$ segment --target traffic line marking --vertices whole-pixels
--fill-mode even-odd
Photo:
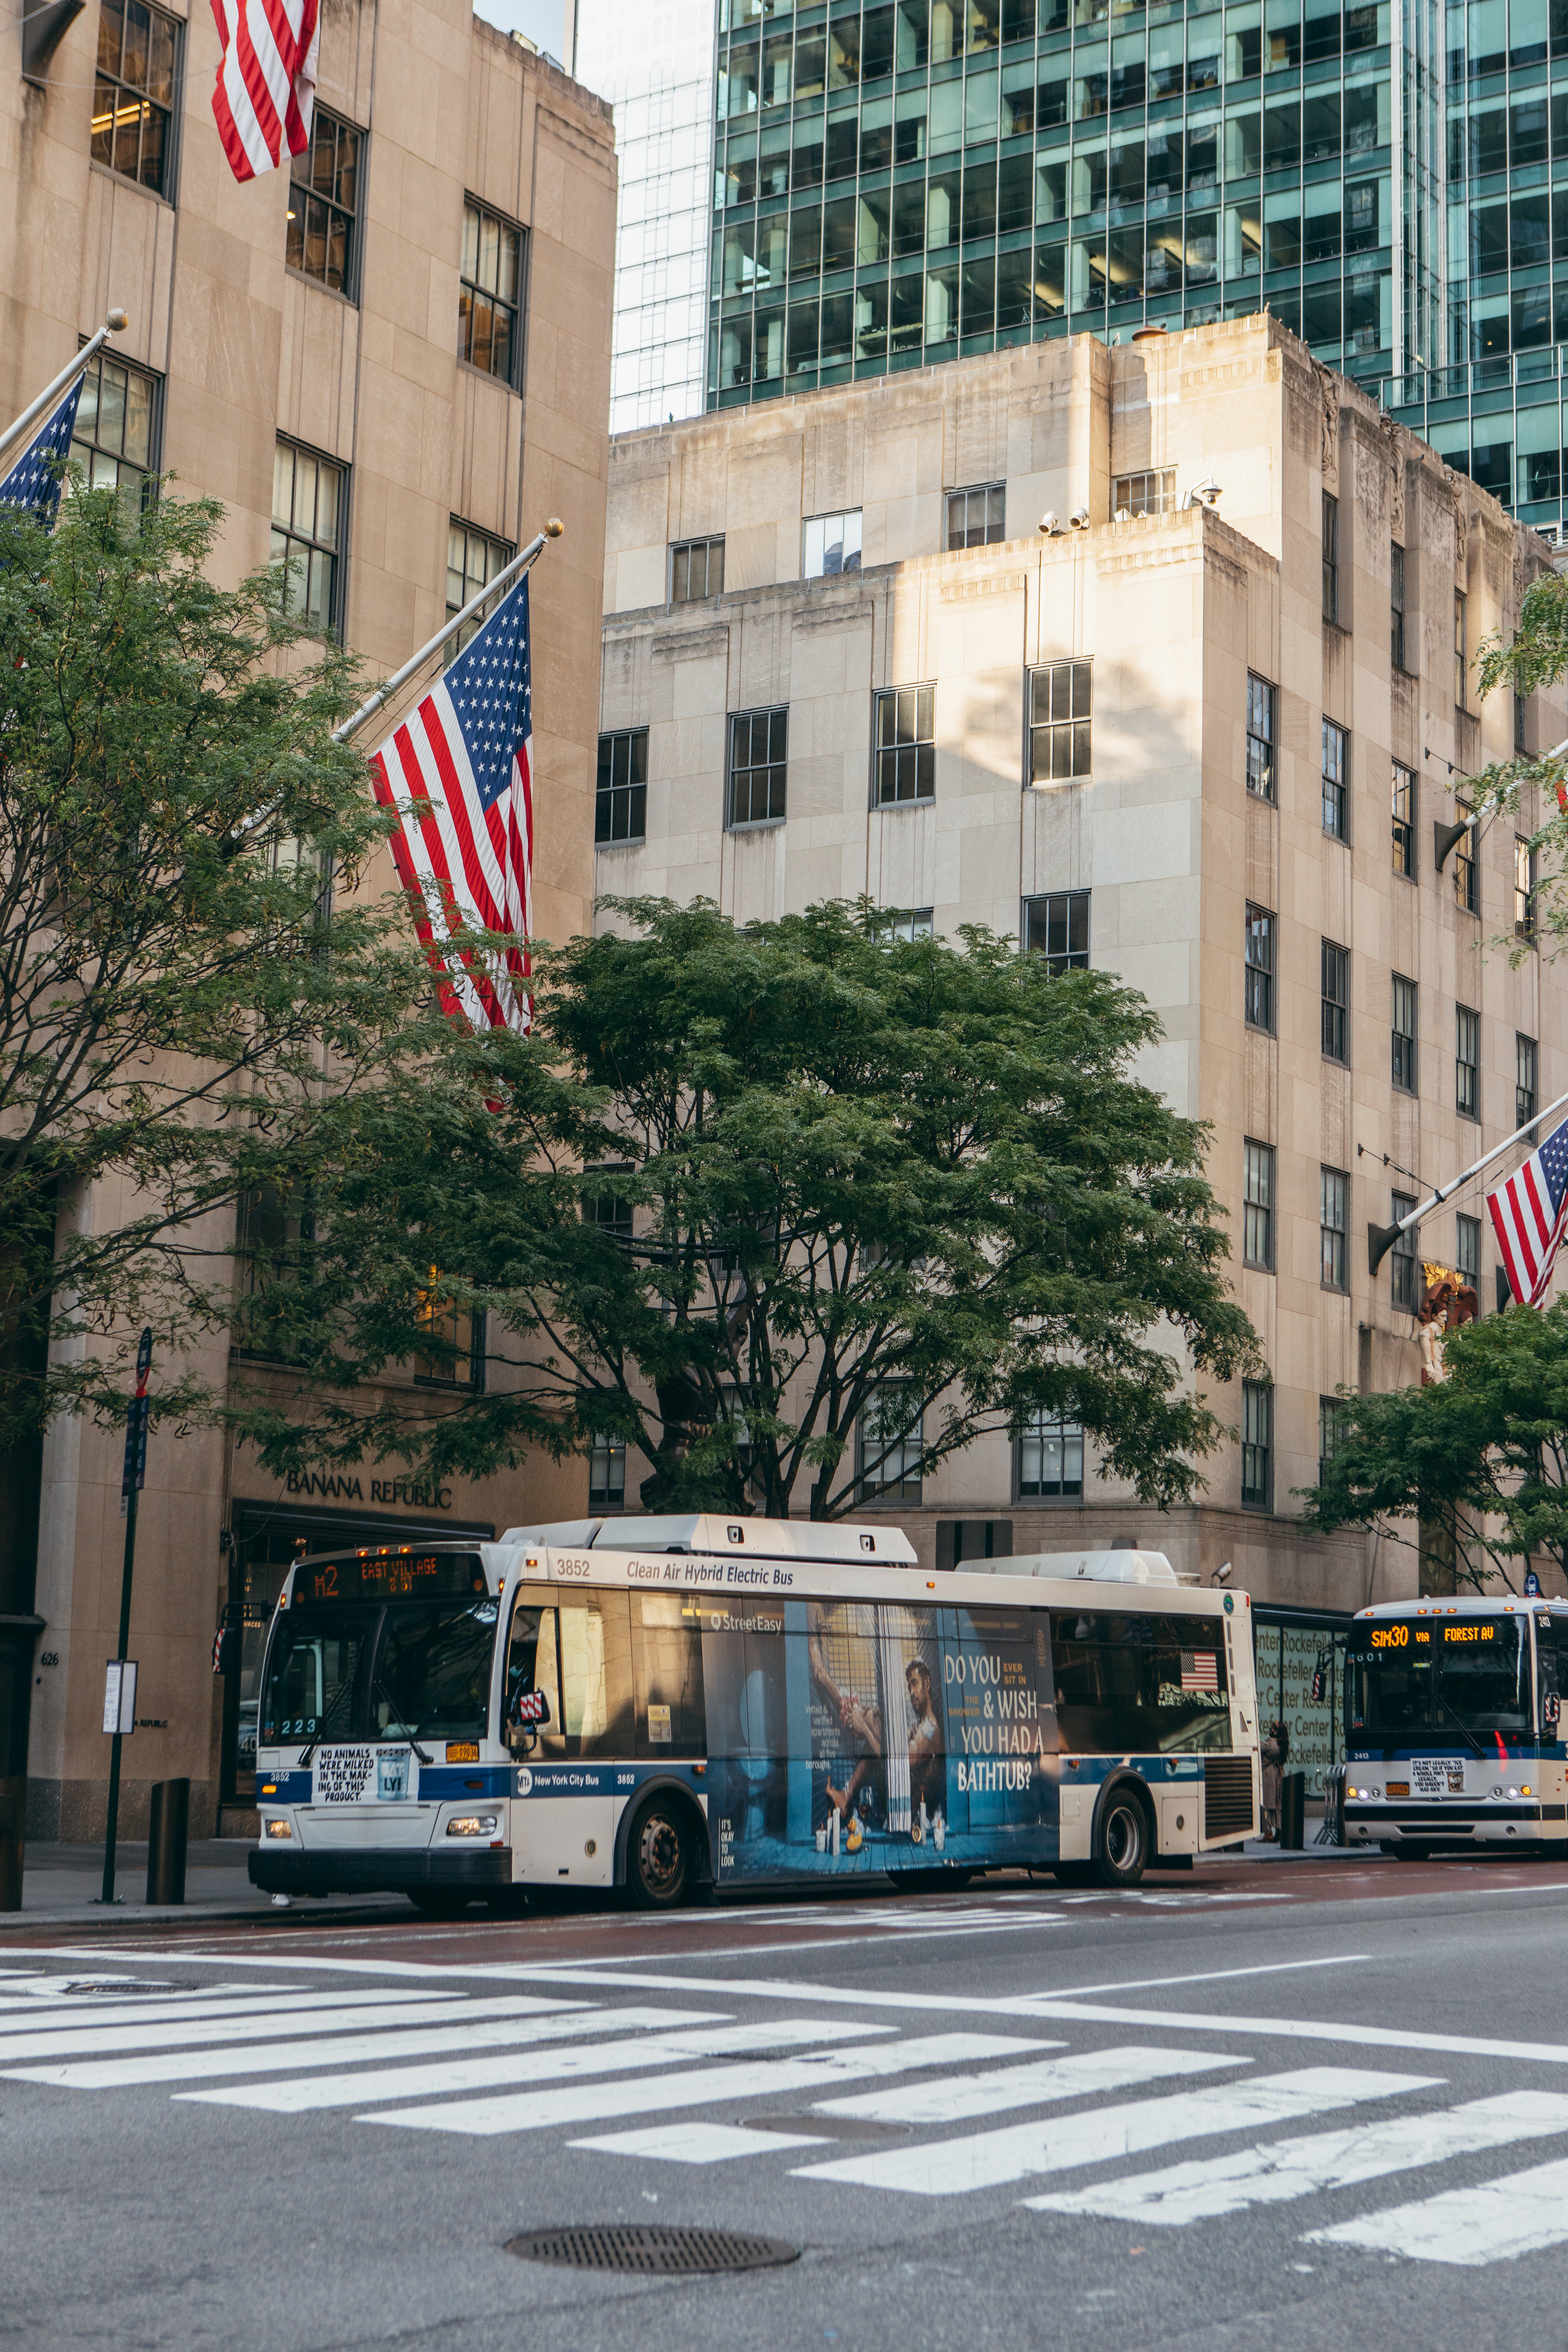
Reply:
[[[1338,2245],[1467,2267],[1479,2267],[1568,2242],[1568,2160],[1558,2160],[1470,2189],[1454,2190],[1306,2234],[1305,2242]]]
[[[1208,2053],[1174,2052],[1137,2046],[1089,2053],[975,2074],[946,2076],[933,2083],[815,2103],[815,2113],[897,2124],[940,2126],[1006,2110],[1130,2087],[1161,2078],[1202,2073],[1251,2063],[1249,2059]]]
[[[310,2001],[251,2015],[96,2030],[84,2020],[79,2028],[15,2034],[0,2041],[0,2066],[9,2067],[23,2060],[168,2049],[196,2042],[220,2042],[227,2045],[254,2041],[275,2041],[318,2018],[335,2033],[373,2028],[539,2013],[540,2010],[581,2006],[577,2004],[541,2004],[503,1996],[479,2000],[458,1994],[447,2000],[411,2005],[397,2000],[358,2003],[321,2016],[325,2004]]]
[[[570,2142],[570,2146],[641,2158],[704,2165],[790,2148],[826,2144],[826,2136],[766,2131],[719,2123],[687,2121]]]

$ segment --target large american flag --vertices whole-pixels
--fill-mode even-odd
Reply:
[[[505,1026],[526,1033],[531,1011],[525,986],[531,921],[531,719],[528,580],[524,577],[371,761],[377,798],[401,819],[391,842],[400,877],[417,903],[416,928],[443,979],[447,1007],[462,1013],[476,1030]],[[440,945],[464,928],[513,935],[519,945],[488,957],[465,949],[448,961]]]
[[[52,520],[59,501],[62,482],[58,463],[68,458],[83,383],[80,374],[73,382],[32,443],[0,483],[0,502],[29,509],[46,522]]]
[[[1486,1198],[1513,1297],[1532,1306],[1540,1306],[1549,1285],[1568,1211],[1568,1121],[1559,1127],[1513,1176]]]
[[[222,51],[212,106],[223,146],[235,177],[242,183],[281,165],[285,142],[289,155],[303,152],[310,140],[319,55],[319,0],[211,0]]]

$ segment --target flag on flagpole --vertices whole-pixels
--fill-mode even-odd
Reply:
[[[222,52],[213,99],[213,111],[231,171],[240,183],[281,165],[285,146],[289,155],[302,153],[310,142],[319,56],[319,0],[211,0]]]
[[[68,457],[82,387],[82,377],[79,373],[26,450],[0,483],[0,502],[30,509],[42,520],[51,522],[58,509],[62,484],[58,463]]]
[[[1565,1121],[1499,1190],[1487,1195],[1487,1204],[1501,1251],[1508,1279],[1515,1299],[1539,1307],[1548,1287],[1568,1212],[1568,1125]]]
[[[531,922],[532,822],[529,584],[525,575],[372,761],[375,794],[400,820],[391,842],[400,877],[417,903],[416,929],[443,980],[448,1010],[461,1013],[476,1031],[505,1026],[526,1034],[532,1012],[525,987]],[[512,935],[519,944],[487,959],[467,950],[446,961],[441,944],[462,928]]]

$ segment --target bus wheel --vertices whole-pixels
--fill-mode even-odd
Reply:
[[[1143,1875],[1148,1855],[1148,1825],[1142,1805],[1130,1788],[1113,1792],[1101,1822],[1100,1850],[1093,1866],[1100,1883],[1113,1889],[1136,1885]]]
[[[692,1836],[685,1807],[655,1796],[633,1822],[626,1847],[626,1884],[633,1901],[638,1907],[663,1909],[677,1907],[682,1900],[693,1873]]]

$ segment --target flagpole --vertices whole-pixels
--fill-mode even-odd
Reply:
[[[103,324],[68,364],[0,437],[0,458],[54,404],[78,375],[83,371],[110,335],[125,331],[129,324],[129,315],[121,309],[110,309]]]
[[[390,678],[384,682],[356,713],[333,731],[333,741],[346,741],[474,615],[520,572],[529,568],[549,541],[562,536],[565,526],[558,518],[551,518],[539,534],[514,556],[461,610],[448,619],[442,629]]]
[[[1393,1225],[1380,1226],[1368,1223],[1369,1272],[1375,1277],[1382,1261],[1397,1238],[1423,1216],[1451,1195],[1487,1165],[1514,1146],[1558,1110],[1568,1105],[1568,1094],[1564,1094],[1497,1145]]]

